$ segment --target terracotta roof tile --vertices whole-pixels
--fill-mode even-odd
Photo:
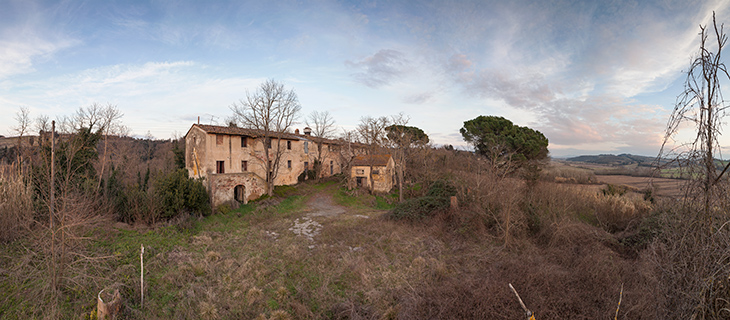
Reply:
[[[353,166],[371,166],[369,165],[378,166],[387,166],[389,161],[391,158],[391,154],[380,154],[376,155],[360,155],[356,156],[353,160]]]
[[[192,126],[196,126],[208,133],[219,134],[224,134],[244,136],[253,137],[253,138],[260,137],[264,135],[264,130],[241,128],[237,127],[221,126],[195,124]],[[284,133],[281,138],[295,140],[300,140],[300,138],[296,135],[288,133]],[[275,136],[273,132],[271,136]]]
[[[221,126],[198,124],[193,124],[193,127],[197,127],[208,133],[217,134],[224,134],[244,136],[255,138],[260,137],[264,135],[262,130],[242,128],[238,127]],[[333,139],[321,138],[309,135],[301,134],[285,133],[281,138],[293,140],[305,140],[333,145],[347,145],[346,141],[342,139]],[[351,143],[352,146],[356,148],[361,148],[367,146],[360,143]]]

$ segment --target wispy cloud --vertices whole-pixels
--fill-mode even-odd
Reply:
[[[660,141],[666,115],[663,109],[653,106],[639,105],[619,95],[598,94],[588,95],[575,94],[585,89],[575,84],[566,84],[536,71],[524,70],[520,72],[510,73],[497,69],[474,70],[466,55],[456,55],[446,62],[446,68],[453,74],[453,80],[471,95],[485,99],[494,99],[502,101],[511,107],[535,114],[538,120],[531,125],[540,130],[549,137],[552,146],[559,149],[578,145],[599,145],[607,151],[621,147],[636,147],[646,151],[646,144],[656,146]],[[562,93],[567,86],[570,90],[569,94]]]
[[[58,51],[71,46],[73,42],[66,40],[57,40],[45,39],[26,34],[22,39],[0,40],[0,79],[6,78],[13,75],[28,73],[35,70],[34,65],[38,60],[42,60],[49,59],[51,55]]]
[[[177,131],[187,127],[196,120],[196,115],[214,114],[222,118],[230,114],[229,105],[243,97],[245,88],[254,88],[264,79],[254,78],[224,78],[217,76],[215,70],[208,70],[208,67],[189,61],[174,61],[172,62],[149,62],[141,64],[127,64],[98,67],[38,82],[19,84],[4,83],[0,88],[0,95],[5,96],[9,91],[26,96],[22,105],[27,105],[35,112],[52,116],[58,116],[68,114],[77,108],[96,102],[116,104],[125,115],[124,120],[134,134],[142,135],[149,131],[158,138],[168,138],[170,132]],[[0,110],[12,110],[18,107],[17,101],[0,99]]]
[[[403,98],[403,102],[410,104],[424,104],[429,102],[433,100],[434,96],[434,92],[421,92],[423,93],[418,93],[409,95]]]
[[[354,69],[363,70],[352,75],[356,81],[372,88],[376,88],[387,85],[403,76],[407,71],[409,67],[409,63],[404,54],[398,51],[390,49],[382,49],[376,53],[359,61],[346,61],[345,65]]]
[[[48,26],[48,21],[52,19],[45,11],[35,6],[34,2],[10,2],[3,5],[2,13],[0,13],[0,20],[16,21],[16,23],[8,25],[0,21],[0,80],[14,75],[28,73],[34,71],[37,64],[51,59],[55,53],[80,43],[81,42],[62,33],[62,31]]]

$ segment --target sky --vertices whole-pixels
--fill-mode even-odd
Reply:
[[[268,79],[273,79],[296,91],[303,110],[297,128],[304,128],[304,118],[314,111],[329,111],[340,130],[353,130],[362,117],[404,114],[410,119],[408,124],[423,129],[434,144],[468,148],[459,131],[464,122],[480,115],[505,117],[518,125],[540,130],[549,140],[549,152],[554,157],[606,153],[627,153],[656,156],[677,96],[682,92],[687,69],[699,48],[699,26],[710,23],[715,10],[718,22],[730,21],[730,1],[659,0],[655,1],[465,1],[184,1],[62,1],[0,0],[0,135],[13,136],[20,107],[28,108],[32,118],[44,115],[57,120],[93,103],[117,105],[132,136],[167,139],[184,135],[194,122],[223,125],[233,114],[230,108]],[[730,140],[720,142],[730,148]]]

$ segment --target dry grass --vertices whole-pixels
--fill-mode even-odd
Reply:
[[[563,183],[592,184],[597,183],[597,178],[593,170],[589,169],[576,167],[560,162],[552,162],[542,171],[542,180]]]
[[[707,268],[696,274],[685,272],[700,262],[725,261],[728,243],[727,226],[719,228],[714,243],[688,242],[664,236],[668,231],[680,237],[680,224],[662,219],[650,226],[652,205],[636,194],[605,196],[598,188],[562,183],[540,182],[530,187],[518,179],[498,177],[479,163],[468,163],[468,158],[444,158],[444,167],[469,168],[468,173],[457,171],[435,174],[432,178],[447,178],[457,184],[460,207],[420,223],[395,222],[383,218],[384,211],[366,207],[362,201],[343,201],[358,204],[337,215],[308,216],[307,198],[313,191],[348,198],[336,189],[304,184],[293,189],[287,200],[275,199],[268,208],[252,204],[235,211],[190,221],[184,229],[174,225],[147,229],[115,228],[77,228],[73,234],[94,236],[95,242],[78,241],[76,250],[88,258],[72,260],[65,274],[65,303],[43,304],[22,298],[35,294],[47,299],[42,252],[28,247],[41,242],[16,242],[4,249],[0,267],[10,275],[0,279],[0,290],[11,293],[0,299],[0,317],[42,317],[46,306],[63,306],[52,315],[74,318],[92,311],[94,294],[104,287],[120,284],[132,318],[145,319],[514,319],[524,317],[521,308],[506,284],[512,283],[538,319],[592,319],[613,317],[622,283],[624,287],[619,319],[690,318],[693,306],[703,304],[720,318],[726,313],[727,268]],[[322,226],[311,238],[291,231],[293,226],[307,218]],[[145,306],[140,307],[139,244],[145,244]],[[715,250],[709,254],[692,254],[707,248]],[[113,260],[90,260],[111,255]],[[27,281],[32,277],[39,277],[36,283]],[[70,206],[75,213],[83,208]]]
[[[20,169],[15,166],[0,166],[0,242],[9,242],[29,233],[31,227],[34,219],[33,214],[33,189],[31,183],[20,173]]]
[[[599,318],[612,313],[620,283],[627,283],[621,318],[657,318],[646,310],[654,301],[651,278],[643,275],[634,260],[624,258],[604,243],[611,241],[611,236],[604,231],[566,217],[542,227],[539,235],[531,235],[527,229],[515,234],[510,249],[505,248],[493,229],[472,229],[451,233],[445,220],[428,225],[414,225],[393,222],[379,217],[384,213],[358,211],[359,217],[348,213],[338,216],[316,218],[323,226],[322,232],[311,241],[287,230],[302,213],[292,213],[290,217],[260,213],[238,216],[234,213],[202,221],[195,234],[188,235],[173,228],[140,233],[136,231],[118,232],[113,241],[118,245],[125,243],[131,254],[121,252],[107,279],[87,291],[86,304],[83,295],[75,296],[83,313],[91,311],[93,292],[116,281],[124,282],[123,295],[132,309],[139,308],[138,260],[124,256],[138,257],[138,240],[146,245],[146,307],[134,317],[148,319],[219,319],[242,318],[280,319],[410,319],[433,318],[461,319],[466,318],[512,319],[521,317],[522,311],[506,285],[509,281],[518,288],[529,307],[541,318]]]

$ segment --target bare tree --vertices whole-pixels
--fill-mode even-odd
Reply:
[[[126,131],[124,126],[119,122],[123,115],[119,110],[116,105],[108,104],[102,108],[101,106],[100,114],[102,125],[101,123],[101,128],[104,138],[104,150],[101,163],[101,171],[99,175],[99,181],[97,187],[97,189],[101,187],[101,183],[103,179],[105,171],[107,160],[109,158],[108,153],[108,136],[111,134],[117,134]],[[98,106],[95,103],[94,106]]]
[[[722,119],[725,115],[727,107],[724,103],[720,85],[721,81],[730,80],[730,75],[721,59],[721,53],[727,41],[727,37],[724,33],[722,24],[718,29],[713,12],[713,22],[712,29],[708,30],[706,26],[700,26],[700,49],[698,55],[692,62],[688,71],[683,93],[679,96],[667,126],[666,136],[659,157],[675,158],[673,162],[687,171],[687,177],[691,177],[693,182],[686,190],[688,194],[687,200],[700,196],[703,207],[701,211],[702,216],[700,220],[709,223],[711,214],[713,192],[721,178],[727,171],[730,166],[730,161],[719,175],[715,163],[715,157],[721,157],[719,139],[722,129]],[[693,141],[679,145],[667,151],[667,144],[686,123],[692,124],[695,128],[696,135]],[[714,43],[708,43],[709,34],[713,35]],[[715,47],[716,52],[710,51]]]
[[[350,171],[352,166],[352,162],[356,154],[354,145],[357,137],[357,133],[354,129],[349,131],[343,128],[342,129],[342,133],[339,138],[341,145],[337,149],[338,153],[339,161],[342,171],[347,173],[346,176],[349,177],[350,175]]]
[[[321,178],[323,164],[322,162],[326,157],[329,150],[323,147],[325,139],[331,139],[334,135],[336,129],[334,120],[328,111],[321,112],[313,111],[305,121],[306,126],[312,130],[312,135],[316,138],[315,142],[317,145],[317,154],[315,160],[315,172],[317,181]]]
[[[273,195],[274,182],[278,174],[279,163],[286,147],[281,145],[281,141],[298,116],[301,109],[296,93],[292,90],[286,90],[283,84],[270,79],[260,85],[254,93],[246,92],[246,99],[241,100],[230,107],[233,112],[243,127],[260,130],[263,135],[264,150],[261,159],[266,172],[267,194]],[[272,145],[275,138],[276,146]]]
[[[402,113],[391,117],[391,125],[385,128],[387,133],[387,140],[396,160],[396,169],[399,192],[399,201],[403,201],[404,178],[407,164],[411,149],[418,146],[425,146],[429,141],[428,137],[421,129],[407,125],[410,119]]]
[[[389,126],[390,120],[386,117],[380,117],[376,118],[370,116],[366,117],[362,117],[356,129],[357,135],[361,143],[366,144],[366,152],[368,156],[370,173],[369,175],[370,187],[369,189],[372,194],[374,189],[373,176],[373,156],[381,152],[387,141],[385,128]]]
[[[668,164],[679,167],[681,176],[687,179],[682,207],[663,211],[663,242],[660,250],[655,250],[656,260],[664,283],[662,296],[668,297],[666,303],[675,317],[699,319],[719,319],[726,308],[727,295],[716,287],[730,275],[726,264],[730,259],[730,253],[727,249],[730,237],[727,230],[728,194],[728,179],[723,179],[730,165],[723,163],[719,141],[727,108],[721,90],[721,82],[730,80],[730,75],[721,57],[727,38],[722,25],[718,26],[713,12],[712,27],[700,26],[700,47],[697,55],[690,64],[683,92],[678,98],[668,124],[665,139],[656,162],[660,163],[665,159],[672,159]],[[696,134],[690,142],[672,142],[679,131],[691,126]],[[718,170],[722,163],[725,169]],[[686,217],[692,213],[695,217]]]
[[[39,115],[35,120],[35,128],[39,133],[43,133],[50,132],[51,130],[51,122],[50,118],[46,115]]]
[[[22,141],[30,126],[30,110],[26,107],[20,107],[20,110],[16,114],[16,118],[17,126],[12,129],[18,136],[17,146],[18,150],[18,163],[22,165],[24,155]]]

